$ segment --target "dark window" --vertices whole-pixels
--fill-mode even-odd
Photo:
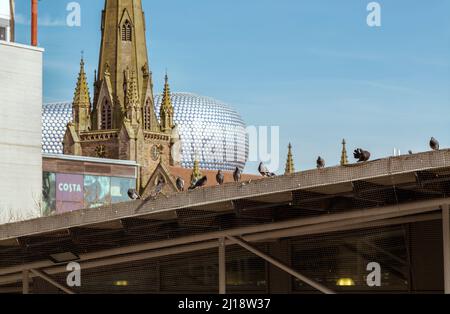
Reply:
[[[2,40],[6,41],[6,28],[4,27],[0,27],[0,40]]]
[[[409,265],[406,242],[405,229],[401,227],[385,228],[362,231],[337,233],[329,236],[307,237],[293,241],[292,252],[292,265],[296,270],[310,278],[338,292],[376,292],[409,291]],[[375,262],[381,266],[381,287],[369,287],[367,283],[367,276],[370,272],[366,270],[369,264]],[[294,291],[312,292],[316,290],[301,282],[294,279]]]
[[[150,130],[151,128],[151,105],[149,100],[148,99],[144,108],[144,127],[146,130]]]
[[[105,102],[102,107],[101,116],[101,129],[107,130],[112,128],[112,124],[111,107],[108,101],[105,101]]]

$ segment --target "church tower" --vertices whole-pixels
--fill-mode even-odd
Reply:
[[[164,129],[158,121],[154,105],[152,75],[150,71],[147,50],[145,32],[145,17],[142,7],[141,0],[105,0],[105,6],[102,13],[101,28],[102,33],[98,69],[95,76],[92,110],[85,110],[91,108],[84,69],[84,60],[82,63],[73,104],[74,122],[69,124],[64,139],[64,153],[84,156],[137,161],[142,166],[139,181],[140,189],[146,188],[150,177],[159,164],[171,165],[174,159],[171,155],[173,120],[170,124],[164,123]],[[173,117],[173,107],[170,115]]]

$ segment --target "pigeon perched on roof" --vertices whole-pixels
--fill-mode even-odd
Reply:
[[[319,156],[317,160],[317,168],[320,169],[325,168],[325,160],[321,157]]]
[[[158,182],[152,194],[152,197],[155,198],[159,195],[162,194],[163,194],[163,190],[165,185],[166,184],[164,180],[160,178],[159,180],[158,178]]]
[[[411,150],[408,151],[409,155],[413,155],[413,151]]]
[[[198,188],[203,187],[207,184],[208,178],[207,180],[207,176],[205,176],[201,178],[196,181],[189,189],[189,190],[193,190]]]
[[[233,178],[235,182],[240,182],[241,178],[241,171],[239,167],[236,167],[236,168],[233,174]]]
[[[264,164],[265,163],[261,162],[258,169],[259,173],[264,177],[272,177],[277,176],[274,173],[270,172]]]
[[[137,189],[129,189],[128,191],[128,195],[130,199],[135,200],[141,199],[141,197],[137,191],[135,190]]]
[[[219,170],[216,176],[216,180],[219,185],[223,185],[224,183],[225,177],[222,171],[223,170]]]
[[[435,151],[438,151],[440,148],[440,144],[438,140],[433,137],[432,137],[430,141],[430,148]]]
[[[185,186],[185,181],[180,177],[178,177],[176,181],[176,185],[178,190],[182,192],[183,190],[184,192]]]
[[[369,160],[371,156],[370,152],[367,151],[360,148],[359,148],[354,151],[354,158],[358,160],[358,162],[365,162],[369,161]]]

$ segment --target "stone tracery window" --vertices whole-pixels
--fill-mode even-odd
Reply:
[[[127,20],[126,20],[122,27],[122,41],[132,41],[132,28],[131,23]]]
[[[151,105],[150,100],[147,100],[145,105],[144,108],[144,129],[149,130],[151,129]]]
[[[112,129],[112,112],[110,103],[107,101],[105,101],[102,107],[101,114],[101,129],[105,130]]]

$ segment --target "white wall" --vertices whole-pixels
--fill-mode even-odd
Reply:
[[[2,60],[0,67],[0,224],[13,220],[34,218],[40,215],[39,203],[42,189],[41,122],[43,67],[43,50],[28,46],[4,42],[0,42],[0,60]]]
[[[0,19],[3,19],[10,20],[10,5],[9,0],[0,0]]]

